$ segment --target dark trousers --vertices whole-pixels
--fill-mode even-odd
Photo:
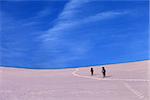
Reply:
[[[106,75],[106,72],[103,72],[103,77],[107,76]]]
[[[91,75],[93,75],[93,71],[91,71]]]

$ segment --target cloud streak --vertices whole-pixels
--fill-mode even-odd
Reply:
[[[67,49],[67,51],[63,52],[65,54],[61,56],[59,56],[57,58],[56,64],[57,63],[61,61],[68,62],[71,60],[74,60],[80,58],[80,59],[86,55],[90,49],[91,44],[91,40],[84,38],[86,39],[79,40],[75,39],[75,40],[70,39],[70,38],[74,38],[72,34],[76,34],[76,31],[78,34],[78,30],[74,30],[77,28],[75,27],[81,27],[88,24],[101,21],[109,19],[114,18],[127,14],[127,12],[123,11],[124,12],[114,11],[107,11],[101,12],[91,15],[87,16],[83,16],[83,18],[81,19],[79,18],[77,13],[81,10],[82,6],[88,3],[90,3],[91,2],[87,0],[81,1],[77,0],[73,0],[66,4],[66,5],[63,10],[58,17],[56,24],[51,28],[43,35],[41,37],[43,42],[44,48],[48,49],[49,51],[49,53],[53,53],[57,52],[58,54],[59,55],[59,53],[62,53],[63,49]],[[70,57],[71,55],[71,59]]]
[[[127,11],[108,11],[100,12],[90,16],[83,16],[85,17],[81,19],[79,18],[78,20],[78,15],[75,13],[81,10],[82,5],[91,2],[87,0],[82,1],[74,0],[71,1],[65,6],[63,11],[62,12],[59,16],[55,25],[47,31],[45,35],[41,36],[44,37],[44,41],[47,41],[57,39],[57,37],[58,37],[67,31],[68,31],[76,27],[77,27],[81,26],[80,27],[85,24],[87,24],[91,22],[101,21],[104,20],[113,18],[118,17],[124,15],[128,13]]]

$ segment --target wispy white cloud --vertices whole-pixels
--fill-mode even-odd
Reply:
[[[73,0],[71,1],[67,4],[66,5],[64,8],[64,10],[60,14],[57,21],[55,25],[46,32],[46,34],[42,35],[42,36],[44,40],[44,41],[55,40],[53,39],[58,39],[59,36],[65,33],[65,32],[74,28],[77,26],[81,26],[88,23],[92,22],[99,21],[111,18],[113,18],[123,15],[127,14],[127,12],[125,11],[120,12],[118,11],[110,11],[100,12],[96,14],[90,16],[86,16],[82,19],[77,19],[77,17],[76,12],[80,11],[81,8],[83,4],[90,2],[89,0],[85,0],[81,1],[77,0]]]
[[[76,18],[74,17],[77,12],[79,12],[79,10],[82,6],[82,5],[86,3],[91,2],[90,0],[81,0],[83,1],[79,0],[72,0],[68,3],[67,3],[65,7],[64,8],[64,9],[60,15],[58,19],[63,20],[73,20],[73,18]]]
[[[96,14],[92,16],[90,16],[87,18],[83,19],[82,23],[83,22],[86,22],[84,23],[91,22],[98,21],[107,19],[116,17],[122,15],[127,14],[127,12],[125,11],[121,12],[115,11],[107,11],[105,12],[101,12]]]
[[[127,12],[123,11],[124,12],[114,11],[107,11],[101,12],[91,15],[83,17],[82,19],[78,18],[78,16],[77,14],[81,9],[84,4],[91,2],[92,1],[86,0],[82,0],[84,1],[78,0],[73,0],[66,4],[66,5],[64,8],[64,9],[60,14],[55,25],[46,32],[45,33],[45,34],[41,36],[44,46],[46,49],[50,50],[50,53],[54,53],[56,50],[58,53],[61,52],[64,48],[68,50],[67,53],[62,56],[58,56],[56,62],[56,63],[60,62],[61,63],[71,60],[76,59],[83,57],[89,51],[91,47],[89,46],[91,45],[90,41],[86,39],[82,40],[70,41],[66,34],[70,34],[70,37],[72,33],[74,28],[84,26],[85,24],[89,24],[92,22],[97,22],[99,21],[108,19],[117,17],[123,15],[127,14]],[[62,48],[60,49],[59,47],[61,46]],[[73,38],[72,36],[71,38]],[[71,59],[70,57],[71,55]]]

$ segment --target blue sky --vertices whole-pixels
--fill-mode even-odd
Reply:
[[[0,65],[7,66],[12,66],[30,68],[61,68],[82,66],[95,65],[133,61],[149,59],[148,54],[148,40],[149,8],[149,2],[145,0],[141,1],[119,1],[109,0],[105,1],[99,0],[58,0],[34,1],[12,0],[6,1],[0,1],[1,5],[0,13],[1,23],[1,38],[0,52],[1,60]]]

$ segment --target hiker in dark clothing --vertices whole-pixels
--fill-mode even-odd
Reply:
[[[102,67],[102,69],[103,79],[106,75],[106,71],[104,67]]]
[[[92,76],[93,76],[94,72],[94,69],[92,67],[90,71]]]

